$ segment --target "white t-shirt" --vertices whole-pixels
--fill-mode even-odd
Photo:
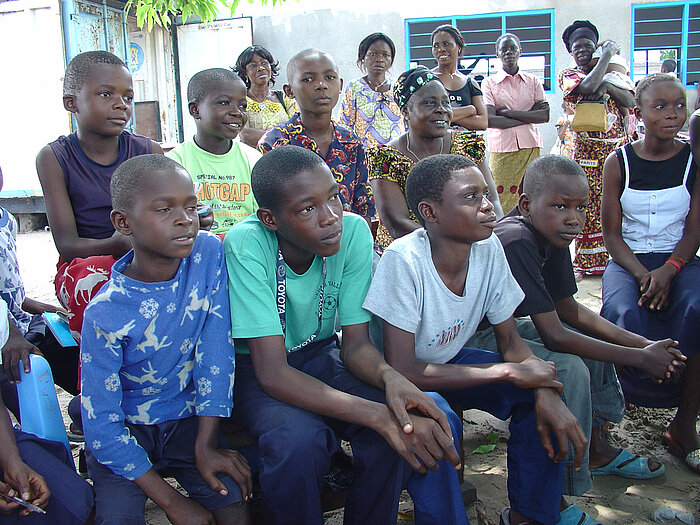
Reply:
[[[417,359],[425,362],[446,363],[456,355],[475,332],[481,320],[486,317],[491,324],[498,324],[508,320],[525,296],[511,273],[501,243],[495,235],[472,245],[464,293],[460,297],[451,292],[440,278],[432,260],[429,240],[425,229],[419,229],[393,242],[381,257],[363,306],[367,310],[389,323],[415,335],[415,352]]]

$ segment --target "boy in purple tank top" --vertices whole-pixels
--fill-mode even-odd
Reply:
[[[48,220],[60,258],[55,283],[57,296],[69,313],[69,325],[74,336],[79,341],[84,309],[91,298],[109,278],[112,264],[132,247],[127,237],[115,232],[109,218],[111,207],[110,182],[113,173],[119,165],[129,158],[147,153],[162,153],[160,146],[148,138],[130,133],[124,129],[132,114],[134,94],[130,72],[122,60],[107,51],[93,51],[80,54],[71,60],[65,72],[63,95],[64,108],[74,116],[77,123],[77,131],[67,136],[62,136],[41,149],[37,157],[37,169],[44,195]]]

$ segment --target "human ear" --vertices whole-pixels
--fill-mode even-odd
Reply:
[[[188,109],[191,116],[195,119],[199,119],[201,118],[199,114],[198,104],[195,102],[189,102],[188,105]]]
[[[418,206],[418,210],[420,215],[425,222],[433,222],[433,223],[437,221],[437,217],[433,208],[430,203],[425,201],[421,201]]]
[[[63,101],[64,109],[72,113],[76,113],[77,111],[77,107],[75,101],[75,96],[73,95],[64,95],[63,97]]]
[[[116,231],[123,235],[127,236],[131,235],[131,231],[130,227],[128,223],[128,219],[127,215],[124,211],[120,210],[112,210],[110,213],[110,219]]]
[[[527,193],[522,193],[519,198],[517,205],[521,215],[524,217],[530,217],[530,212],[529,208],[531,204],[531,199]]]
[[[292,99],[294,98],[294,94],[292,88],[290,84],[284,84],[283,89],[284,93],[287,97]]]
[[[641,111],[639,107],[639,106],[634,105],[636,106],[633,108],[634,114],[638,121],[643,121],[643,119],[641,115]]]
[[[273,232],[278,230],[279,226],[273,213],[272,210],[265,208],[259,208],[256,213],[258,218],[265,228]]]

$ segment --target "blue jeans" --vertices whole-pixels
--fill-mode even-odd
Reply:
[[[344,520],[345,525],[395,524],[400,493],[405,486],[414,498],[416,524],[467,524],[456,471],[447,461],[442,461],[437,472],[422,475],[413,472],[409,465],[397,455],[384,439],[372,429],[325,417],[279,401],[266,394],[257,379],[249,355],[237,355],[234,399],[234,416],[258,442],[263,463],[259,478],[263,494],[263,512],[267,523],[321,525],[323,521],[320,498],[324,476],[328,472],[332,453],[338,449],[338,438],[349,440],[353,451],[355,477],[346,502]],[[341,361],[335,337],[309,345],[306,349],[287,354],[288,363],[293,367],[324,382],[335,389],[369,400],[385,403],[384,393],[362,382],[349,373]],[[433,397],[447,413],[456,438],[461,431],[461,421],[439,396]]]
[[[534,324],[529,318],[520,318],[515,321],[519,333],[537,357],[555,363],[559,379],[563,385],[562,399],[572,413],[576,416],[587,439],[590,439],[591,427],[601,427],[606,421],[617,422],[622,421],[625,411],[624,399],[613,364],[582,358],[576,355],[552,351],[546,348],[541,340]],[[580,496],[592,488],[592,478],[589,468],[589,457],[587,449],[579,471],[574,470],[574,453],[572,447],[565,459],[563,494]],[[492,351],[497,351],[496,340],[492,328],[477,332],[466,344]]]
[[[459,404],[466,408],[474,408],[485,411],[502,420],[510,418],[507,462],[508,470],[508,493],[511,508],[530,518],[547,525],[554,525],[560,521],[560,505],[562,493],[563,473],[563,465],[554,463],[548,456],[541,443],[537,429],[534,408],[534,398],[531,390],[521,389],[510,384],[499,384],[484,385],[462,390],[440,392],[448,401]],[[499,354],[486,350],[463,348],[448,364],[477,364],[503,362]]]

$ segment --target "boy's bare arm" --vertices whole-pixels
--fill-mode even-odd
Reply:
[[[248,339],[248,344],[255,373],[264,391],[275,399],[317,414],[368,427],[379,433],[399,455],[407,461],[413,469],[422,472],[437,468],[437,461],[444,458],[431,455],[426,447],[416,443],[419,435],[425,436],[426,421],[422,418],[413,419],[414,426],[421,426],[408,435],[399,426],[387,406],[339,391],[311,376],[295,369],[288,364],[283,336],[277,335]],[[445,442],[441,450],[449,446]]]
[[[20,382],[21,378],[19,368],[21,362],[25,373],[29,373],[31,369],[29,354],[43,355],[39,349],[27,341],[24,336],[15,323],[11,315],[8,314],[9,337],[2,349],[2,361],[5,373],[11,382]]]
[[[118,234],[106,239],[96,239],[82,238],[78,236],[75,218],[65,182],[63,172],[50,146],[45,146],[39,153],[36,161],[37,171],[44,195],[47,215],[56,247],[62,259],[67,262],[79,257],[83,258],[95,255],[112,255],[118,258],[131,249],[131,244],[128,238],[122,235]]]
[[[375,198],[375,203],[378,213],[391,236],[395,239],[406,235],[419,228],[420,224],[410,219],[408,206],[404,195],[399,185],[395,182],[382,179],[375,179],[370,182]]]
[[[164,153],[162,148],[160,144],[152,140],[151,141],[151,153],[154,154],[158,154],[163,155]]]
[[[658,380],[669,380],[682,372],[684,357],[680,351],[674,347],[674,341],[670,339],[648,344],[641,347],[615,344],[570,330],[562,324],[557,311],[530,315],[546,347],[554,351],[572,354],[595,360],[639,368]],[[605,323],[612,324],[601,318],[603,322],[597,323],[592,312],[588,311],[590,317],[584,312],[582,317],[576,318],[583,322],[578,322],[570,315],[571,325],[585,333],[592,324],[596,329],[605,328]],[[624,329],[610,330],[617,334]]]
[[[25,297],[22,305],[22,309],[26,312],[33,314],[41,314],[47,312],[53,313],[61,311],[65,313],[64,309],[58,306],[46,303],[44,303],[28,297]]]

